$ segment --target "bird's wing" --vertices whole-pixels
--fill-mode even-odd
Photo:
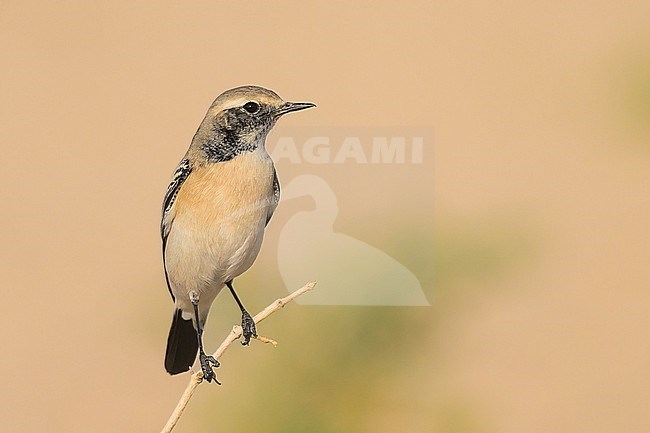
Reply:
[[[280,198],[280,185],[278,180],[277,173],[274,168],[273,192],[273,196],[271,199],[271,205],[270,205],[265,225],[269,225],[268,224],[279,202]]]
[[[183,159],[178,165],[165,195],[163,203],[161,225],[162,248],[163,256],[163,262],[165,273],[166,281],[171,297],[175,300],[174,296],[172,292],[166,267],[166,262],[165,255],[167,238],[170,232],[173,220],[173,216],[174,212],[171,212],[181,187],[192,171],[191,165],[188,159]]]

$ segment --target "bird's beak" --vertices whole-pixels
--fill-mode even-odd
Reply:
[[[275,111],[276,118],[286,114],[292,112],[306,109],[316,107],[316,105],[312,103],[307,103],[299,102],[301,103],[291,102],[286,102]]]

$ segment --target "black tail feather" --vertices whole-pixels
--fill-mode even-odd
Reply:
[[[197,354],[198,346],[197,334],[191,320],[183,320],[181,309],[176,309],[174,315],[168,338],[165,360],[165,367],[167,372],[172,375],[181,373],[189,370],[193,364]]]

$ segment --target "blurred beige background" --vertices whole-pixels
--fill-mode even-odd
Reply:
[[[610,433],[650,431],[650,121],[650,2],[574,1],[539,2],[161,2],[3,1],[0,5],[1,172],[3,177],[0,258],[2,293],[0,332],[2,353],[0,418],[5,432],[158,432],[177,400],[188,378],[167,376],[161,364],[172,309],[162,274],[158,225],[160,205],[169,177],[212,99],[227,88],[252,83],[270,87],[287,99],[315,101],[320,108],[282,121],[277,128],[315,125],[424,126],[435,130],[435,182],[415,189],[409,184],[386,212],[392,225],[364,214],[357,189],[342,194],[340,230],[394,247],[395,255],[419,275],[433,306],[425,308],[291,306],[262,326],[261,332],[280,341],[280,347],[230,348],[219,371],[223,387],[201,386],[178,427],[178,432],[289,432]],[[255,312],[284,291],[271,283],[277,274],[271,245],[292,207],[280,209],[257,265],[238,284],[261,288],[246,297]],[[212,349],[238,318],[236,306],[220,296],[207,331]],[[422,227],[433,207],[417,203],[420,196],[434,197],[435,227]]]

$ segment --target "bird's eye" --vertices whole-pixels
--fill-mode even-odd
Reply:
[[[252,102],[247,102],[243,107],[246,111],[252,114],[256,113],[259,111],[260,107],[258,103],[251,101]]]

